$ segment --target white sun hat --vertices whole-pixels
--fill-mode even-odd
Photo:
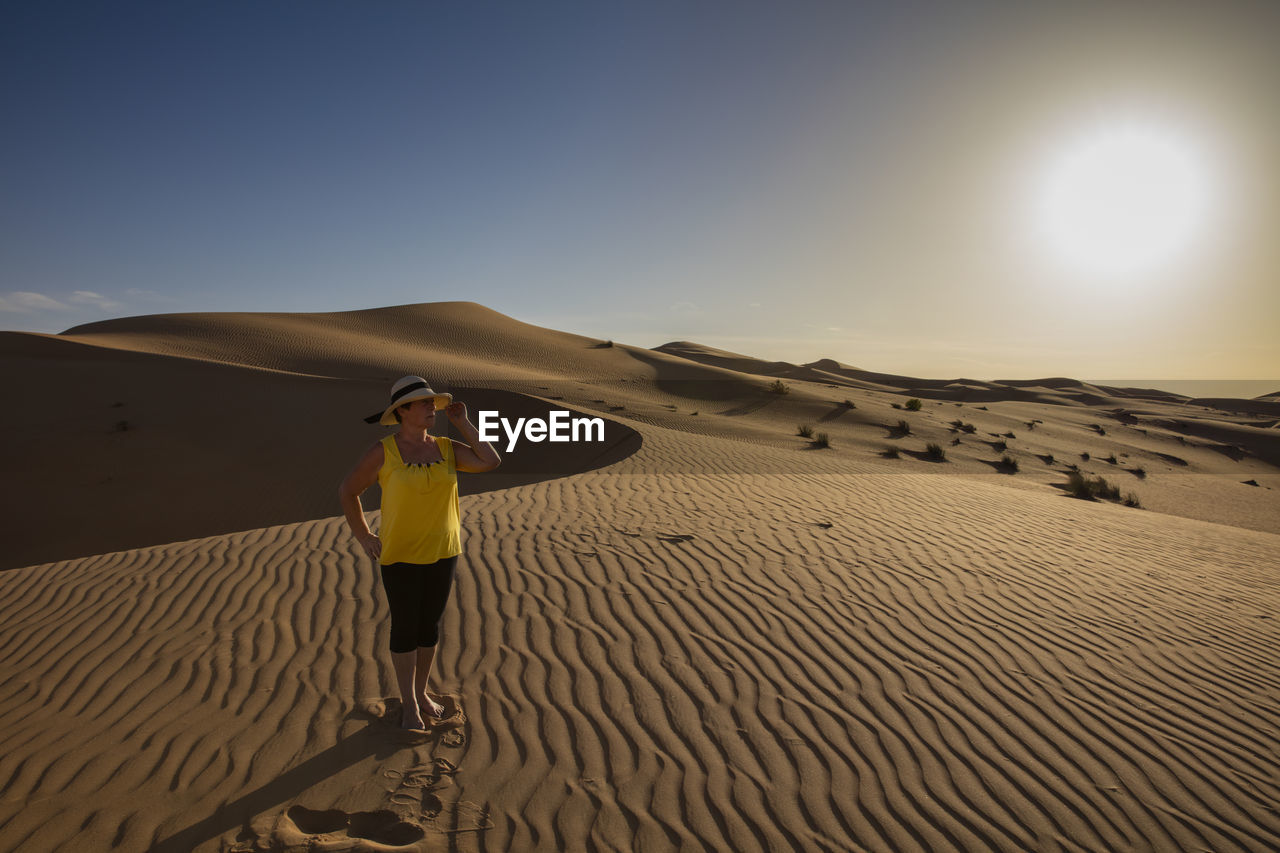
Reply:
[[[365,418],[366,423],[378,423],[389,426],[394,426],[398,424],[394,414],[395,408],[417,400],[434,398],[434,405],[436,410],[444,409],[452,400],[452,395],[448,393],[439,393],[432,390],[426,380],[419,376],[410,375],[400,378],[391,388],[389,405],[381,412],[372,414]]]

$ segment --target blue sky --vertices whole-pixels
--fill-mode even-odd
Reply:
[[[106,317],[189,311],[333,311],[452,299],[473,300],[528,322],[648,346],[680,338],[792,362],[831,357],[869,369],[923,375],[1016,378],[1045,375],[1268,379],[1280,374],[1277,220],[1280,207],[1280,67],[1268,39],[1280,26],[1276,3],[1118,4],[763,2],[282,2],[6,3],[0,17],[0,329],[52,332]],[[1195,245],[1160,269],[1100,281],[1054,261],[1028,226],[1031,188],[1064,141],[1098,123],[1127,121],[1158,127],[1201,152],[1217,201]]]

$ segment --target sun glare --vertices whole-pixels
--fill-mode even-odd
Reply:
[[[1040,242],[1058,262],[1078,273],[1105,279],[1146,275],[1164,271],[1187,256],[1207,236],[1213,205],[1211,168],[1189,137],[1173,129],[1130,121],[1097,127],[1068,140],[1046,163],[1034,193],[1034,225]]]

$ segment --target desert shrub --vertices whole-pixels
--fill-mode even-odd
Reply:
[[[830,446],[830,439],[828,433],[824,432],[818,432],[813,439],[813,444],[820,448],[826,448]]]
[[[774,381],[769,387],[770,392],[780,395],[784,395],[789,393],[790,389],[786,383],[779,379]]]
[[[1132,493],[1128,493],[1123,502],[1125,506],[1139,508],[1141,507],[1140,501],[1138,500],[1137,496]]]
[[[942,446],[936,443],[929,443],[926,448],[928,457],[931,459],[938,461],[946,461],[946,454]]]
[[[900,410],[902,409],[902,405],[898,403],[894,402],[896,403],[891,403],[892,408],[896,410]]]
[[[1105,459],[1109,463],[1113,465],[1117,465],[1118,461],[1116,456],[1113,452]]]
[[[908,411],[920,411],[922,407],[922,401],[917,398],[910,398],[905,405],[905,406]]]
[[[1013,457],[1006,455],[1001,460],[1000,465],[1000,469],[1008,473],[1018,473],[1019,469],[1019,463]]]
[[[1006,441],[1002,439],[1002,440],[993,443],[993,448],[998,452],[1003,452],[1008,449],[1008,445]]]
[[[904,420],[899,420],[895,431],[903,435],[911,435],[911,428],[908,422]]]
[[[798,426],[798,435],[805,438],[811,438],[813,435],[813,428],[809,425],[805,424]]]
[[[1068,476],[1068,493],[1080,499],[1091,500],[1100,498],[1112,501],[1120,501],[1120,490],[1101,477],[1090,477],[1078,471],[1072,471]]]
[[[1080,454],[1083,461],[1089,461],[1091,457],[1088,452],[1083,452]]]
[[[1044,459],[1046,465],[1053,465],[1055,462],[1055,458],[1053,454],[1047,454]]]
[[[961,438],[957,436],[952,440],[951,445],[953,446],[957,446],[961,444]]]
[[[884,458],[893,459],[900,459],[900,450],[895,446],[889,446],[881,454]]]
[[[851,399],[846,399],[843,403],[844,407],[852,409],[857,407]]]
[[[1139,467],[1132,470],[1132,473],[1136,476],[1141,479],[1145,479],[1147,475],[1147,470],[1143,467]]]

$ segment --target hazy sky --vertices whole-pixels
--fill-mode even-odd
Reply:
[[[827,356],[871,370],[938,377],[1027,378],[1038,376],[1273,379],[1280,374],[1280,50],[1280,2],[774,2],[673,0],[491,3],[382,0],[110,3],[32,0],[0,6],[0,328],[51,332],[105,317],[184,311],[333,311],[452,299],[473,300],[525,321],[644,346],[685,338],[759,356],[800,362]],[[1090,150],[1124,135],[1145,140],[1120,173],[1091,170]],[[1061,201],[1091,181],[1129,194]],[[1123,208],[1151,232],[1107,225],[1112,208]],[[1126,268],[1124,251],[1151,239],[1153,250]]]

